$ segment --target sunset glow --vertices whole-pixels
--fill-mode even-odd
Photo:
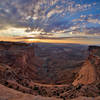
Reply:
[[[35,1],[30,0],[30,2],[29,2],[25,0],[12,0],[10,4],[10,0],[6,0],[6,1],[1,0],[0,3],[0,40],[3,41],[7,41],[35,42],[41,42],[60,43],[68,43],[93,44],[97,44],[97,40],[99,44],[100,32],[100,1],[98,0],[74,0],[76,1],[70,0],[62,0],[64,1],[58,0],[48,0],[40,1],[42,0]]]

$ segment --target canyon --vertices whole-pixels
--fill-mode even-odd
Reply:
[[[30,100],[72,100],[91,100],[95,97],[95,100],[100,100],[100,83],[99,79],[100,75],[100,47],[98,46],[92,46],[86,47],[88,46],[83,46],[83,47],[78,45],[76,48],[72,46],[72,47],[69,46],[73,44],[71,44],[67,45],[67,47],[63,45],[63,48],[62,46],[58,46],[54,48],[56,46],[51,47],[47,47],[48,44],[40,46],[40,43],[37,47],[37,44],[20,43],[8,42],[0,42],[0,86],[1,90],[3,89],[4,93],[4,94],[10,91],[9,95],[14,96],[17,98],[11,99],[10,100],[21,100],[15,96],[17,92],[24,98],[22,100],[29,100],[26,98],[30,97]],[[1,94],[3,92],[1,91],[0,92],[0,98],[4,98],[1,100],[8,100],[9,96],[5,95]],[[15,93],[14,95],[12,92],[13,90]],[[42,47],[43,50],[41,50],[41,47]],[[72,51],[74,48],[74,52]],[[75,54],[76,51],[76,56]]]

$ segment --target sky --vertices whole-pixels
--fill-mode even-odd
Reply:
[[[100,44],[100,0],[0,0],[0,40],[7,41],[11,41],[38,42],[49,42],[56,43],[54,42],[61,43],[72,43],[91,44]]]

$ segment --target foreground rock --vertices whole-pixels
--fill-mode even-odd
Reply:
[[[95,98],[91,97],[79,97],[71,100],[100,100],[100,96]]]
[[[23,93],[22,93],[12,89],[10,89],[2,85],[0,85],[0,100],[64,100],[64,99],[60,99],[53,97],[49,97],[35,96],[29,94]],[[65,99],[67,100],[100,100],[100,97],[93,98],[91,97],[77,97],[79,98],[71,99]]]
[[[62,100],[60,99],[55,98],[43,97],[39,96],[35,96],[28,94],[22,93],[12,89],[10,89],[2,85],[0,85],[0,100]]]

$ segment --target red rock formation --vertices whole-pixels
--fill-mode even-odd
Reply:
[[[40,59],[35,56],[34,49],[34,45],[27,44],[23,43],[19,43],[7,42],[1,42],[0,45],[0,65],[4,64],[2,65],[4,66],[1,66],[2,71],[5,68],[4,72],[3,77],[5,77],[4,79],[8,80],[7,79],[13,80],[12,79],[19,82],[24,82],[25,80],[29,81],[31,81],[29,80],[38,81],[40,77],[39,77],[38,73],[39,75],[39,69],[41,69],[41,67],[42,63]],[[6,66],[10,67],[7,70]]]
[[[100,54],[99,56],[100,52],[100,47],[96,46],[90,46],[89,49],[89,57],[88,58],[83,65],[80,70],[78,74],[78,76],[74,81],[72,84],[75,86],[79,84],[86,84],[84,85],[90,84],[98,80],[100,75],[100,65],[99,67],[100,63]]]
[[[63,100],[65,100],[75,98],[81,96],[88,96],[95,97],[100,95],[100,83],[99,79],[100,75],[100,57],[99,55],[100,47],[93,47],[89,49],[90,53],[88,58],[78,73],[78,75],[74,81],[72,86],[71,84],[68,85],[49,85],[36,83],[34,82],[38,82],[43,83],[41,82],[46,81],[45,76],[44,74],[43,76],[42,66],[41,68],[42,63],[40,59],[35,56],[34,51],[34,45],[27,44],[21,43],[1,42],[3,43],[0,43],[0,83],[5,85],[9,87],[25,93],[33,94],[38,95],[38,94],[44,96],[53,96],[63,98]],[[79,69],[76,71],[75,71],[76,69],[74,70],[75,74],[73,74],[73,78],[74,77]],[[69,74],[71,70],[72,74],[73,72],[71,69],[69,72],[67,72]],[[13,97],[12,94],[13,94],[12,91],[10,95]],[[96,81],[98,80],[99,82],[97,83]],[[44,98],[43,100],[48,100]],[[1,92],[0,97],[2,94]],[[64,72],[65,74],[66,72],[66,71]],[[40,99],[38,98],[37,98],[38,100]],[[18,99],[13,99],[16,100]],[[25,99],[20,99],[23,100]],[[60,73],[59,75],[61,75]],[[68,80],[67,78],[66,80]],[[2,88],[1,86],[0,88]],[[55,98],[54,100],[56,100]],[[81,100],[80,98],[79,100]],[[93,83],[95,84],[92,84]],[[85,85],[82,85],[83,84]]]
[[[95,81],[96,81],[97,76],[95,67],[88,61],[86,62],[85,62],[80,71],[78,74],[79,74],[78,77],[74,80],[73,85],[75,86],[79,84],[90,84],[94,82]]]

